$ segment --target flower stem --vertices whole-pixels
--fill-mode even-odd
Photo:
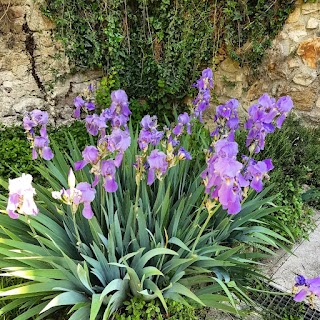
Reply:
[[[38,235],[35,230],[31,224],[30,218],[26,215],[25,214],[26,221],[29,226],[30,230],[31,230],[34,237],[38,242],[42,248],[46,250],[47,252],[47,249],[42,242],[38,239]]]
[[[139,194],[140,188],[140,184],[141,184],[139,180],[137,183],[136,195],[135,200],[134,210],[134,214],[136,214],[138,210]]]
[[[77,213],[72,210],[72,219],[75,231],[77,241],[76,246],[79,247],[80,247],[81,243],[82,243],[81,240],[79,232],[76,221],[76,214],[74,213]]]
[[[207,218],[201,228],[196,238],[192,248],[192,254],[193,254],[200,239],[200,238],[202,235],[209,222],[212,217],[216,212],[220,206],[221,205],[216,205],[215,208],[210,210],[208,208],[208,214]]]

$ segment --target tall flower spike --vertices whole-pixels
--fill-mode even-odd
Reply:
[[[39,153],[42,158],[46,160],[51,160],[54,156],[54,155],[49,145],[50,142],[47,134],[46,125],[48,122],[48,113],[44,111],[38,110],[36,109],[26,115],[23,120],[23,126],[27,133],[27,139],[31,142],[32,148],[32,159],[36,159]],[[35,128],[40,126],[39,132],[41,136],[35,136]]]
[[[209,106],[211,96],[210,93],[210,89],[213,88],[213,74],[212,69],[208,68],[204,70],[203,70],[201,78],[193,85],[194,87],[198,88],[199,92],[196,98],[193,102],[195,106],[194,116],[199,119],[200,122],[203,122],[202,118],[202,114]]]

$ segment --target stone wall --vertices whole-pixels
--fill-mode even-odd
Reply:
[[[235,62],[228,58],[221,63],[215,73],[215,87],[217,96],[220,103],[224,102],[232,97],[238,98],[245,109],[256,100],[261,95],[266,92],[276,97],[283,95],[290,95],[294,101],[295,111],[303,119],[306,124],[313,125],[320,125],[320,1],[313,3],[305,3],[301,0],[299,0],[295,10],[290,15],[282,31],[273,42],[273,44],[257,73],[258,77],[252,77],[249,72],[248,68],[242,68]]]
[[[54,28],[53,23],[41,14],[39,7],[40,3],[30,0],[0,0],[0,107],[0,123],[11,124],[22,118],[23,114],[27,111],[37,108],[48,111],[56,124],[70,120],[71,114],[72,102],[75,95],[91,82],[101,77],[101,72],[89,72],[85,74],[70,75],[70,66],[60,43],[54,40],[52,33]]]
[[[54,24],[41,14],[39,0],[0,0],[0,122],[8,124],[14,123],[21,118],[26,111],[36,108],[49,111],[54,122],[59,124],[70,120],[73,99],[88,83],[101,78],[101,72],[89,72],[85,74],[71,75],[69,62],[64,52],[62,45],[53,38]],[[319,65],[320,53],[320,0],[316,3],[304,3],[298,0],[296,9],[289,17],[281,33],[277,36],[262,65],[258,71],[259,77],[253,77],[248,68],[242,68],[235,62],[228,58],[221,62],[215,73],[215,89],[220,104],[232,97],[238,98],[245,109],[262,94],[267,92],[276,97],[283,95],[289,95],[293,98],[295,105],[295,111],[309,124],[320,124],[320,69]]]

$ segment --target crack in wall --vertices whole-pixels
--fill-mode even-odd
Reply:
[[[26,35],[25,46],[26,50],[29,54],[29,57],[31,65],[31,73],[38,87],[43,94],[44,95],[44,99],[46,102],[48,97],[47,94],[46,89],[37,73],[36,68],[36,63],[34,55],[34,53],[36,46],[32,31],[30,29],[26,21],[23,25],[22,29]]]

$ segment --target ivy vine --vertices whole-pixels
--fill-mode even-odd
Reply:
[[[158,115],[170,113],[173,104],[179,105],[190,92],[191,85],[202,69],[209,66],[214,68],[227,54],[242,64],[249,64],[254,70],[261,61],[265,51],[270,45],[272,39],[278,32],[294,6],[294,0],[147,0],[47,0],[43,10],[46,15],[56,22],[56,36],[64,43],[74,71],[98,68],[102,69],[108,74],[110,70],[115,70],[118,78],[115,82],[127,91],[130,97],[148,104]]]

